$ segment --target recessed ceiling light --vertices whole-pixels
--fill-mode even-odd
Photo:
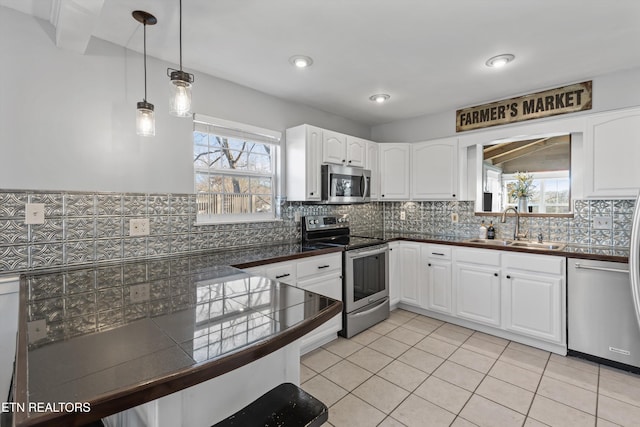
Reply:
[[[312,65],[314,61],[310,57],[302,55],[295,55],[288,59],[290,63],[298,68],[306,68]]]
[[[383,103],[390,99],[390,95],[386,94],[376,94],[369,97],[369,100],[373,101],[377,103]]]
[[[499,68],[504,66],[515,59],[515,56],[511,54],[500,54],[502,55],[498,55],[491,58],[486,61],[486,66],[490,67],[491,68]]]

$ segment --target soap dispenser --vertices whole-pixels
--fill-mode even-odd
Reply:
[[[482,239],[486,239],[487,237],[487,228],[485,225],[485,224],[484,220],[482,220],[481,225],[479,229],[479,238]]]

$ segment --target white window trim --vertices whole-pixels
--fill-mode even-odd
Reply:
[[[272,144],[276,148],[274,156],[273,191],[274,206],[271,213],[236,214],[200,215],[196,214],[195,226],[234,223],[275,222],[281,221],[277,216],[278,208],[277,204],[280,199],[280,186],[283,181],[282,176],[281,146],[282,132],[277,131],[243,123],[213,117],[200,114],[194,114],[194,123],[226,129],[230,131],[236,131],[240,134],[245,133],[264,137],[255,141]],[[196,170],[194,165],[193,176],[195,177]],[[195,179],[194,182],[194,194],[198,194],[195,190]],[[193,148],[193,138],[191,143]]]

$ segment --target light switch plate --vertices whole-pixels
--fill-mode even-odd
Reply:
[[[130,224],[129,236],[145,236],[149,235],[149,218],[139,218],[137,219],[130,219],[129,226]]]
[[[25,206],[25,224],[44,224],[45,220],[45,216],[44,214],[45,208],[45,204],[39,203],[27,203]]]
[[[405,219],[406,221],[406,212],[404,211],[400,211],[400,220],[404,221]]]
[[[451,222],[454,224],[458,223],[459,219],[458,213],[453,212],[452,214],[451,212]]]
[[[28,335],[28,339],[29,343],[34,343],[43,339],[47,337],[47,328],[45,319],[42,319],[33,321],[27,323]]]
[[[612,221],[611,217],[605,216],[594,216],[593,219],[593,229],[609,229],[609,231],[612,227]]]

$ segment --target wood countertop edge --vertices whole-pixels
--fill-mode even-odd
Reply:
[[[82,426],[105,417],[168,395],[222,375],[257,360],[286,346],[342,312],[342,302],[337,302],[315,316],[266,340],[239,351],[212,361],[201,363],[147,382],[102,395],[90,400],[91,411],[86,413],[79,412],[67,413],[48,413],[35,417],[28,417],[26,413],[18,412],[13,414],[13,427],[33,427],[38,426],[57,427]],[[27,349],[25,315],[21,312],[21,322],[18,340],[18,351],[16,360],[16,402],[27,403],[27,382],[26,375],[17,375],[20,372],[27,373]],[[21,309],[26,306],[23,299]]]
[[[420,243],[427,243],[445,245],[477,248],[484,249],[506,251],[545,255],[559,256],[569,258],[577,258],[598,261],[607,261],[624,263],[628,263],[628,257],[622,256],[599,254],[594,254],[575,252],[571,252],[559,250],[552,250],[530,249],[522,247],[498,246],[494,246],[487,244],[482,244],[459,241],[445,241],[441,240],[415,237],[397,237],[386,240],[387,242],[400,241],[408,241]]]

